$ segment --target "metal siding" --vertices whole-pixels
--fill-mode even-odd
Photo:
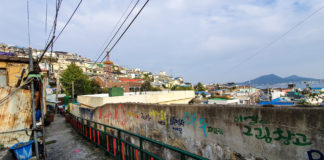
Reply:
[[[30,106],[31,106],[31,94],[30,90],[23,90],[19,90],[8,99],[4,103],[0,104],[0,132],[12,131],[21,129],[30,128],[32,121],[32,114]],[[21,132],[17,132],[6,134],[0,134],[0,144],[2,144],[6,147],[10,147],[18,142],[25,142],[30,140],[30,136],[26,135],[25,131]],[[8,87],[2,87],[0,90],[0,99],[2,99],[14,90],[16,88]],[[30,135],[32,132],[27,133]]]

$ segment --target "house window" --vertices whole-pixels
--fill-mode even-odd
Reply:
[[[6,68],[0,68],[0,87],[8,86],[7,85],[7,72]]]

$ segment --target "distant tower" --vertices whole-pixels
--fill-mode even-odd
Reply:
[[[107,80],[107,82],[110,82],[112,79],[112,67],[113,63],[114,62],[110,61],[110,54],[108,50],[107,52],[106,61],[103,63],[106,65],[105,72],[105,77]]]

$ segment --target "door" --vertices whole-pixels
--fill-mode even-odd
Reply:
[[[8,86],[7,85],[7,72],[6,68],[0,68],[0,87]]]

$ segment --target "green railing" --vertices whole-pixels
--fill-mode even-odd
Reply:
[[[69,113],[69,120],[75,130],[80,134],[93,143],[103,149],[111,156],[119,160],[163,160],[162,155],[167,153],[171,154],[177,158],[183,160],[187,159],[204,160],[208,160],[208,159],[166,144],[147,138],[137,134],[104,124],[74,116],[73,114]],[[130,139],[126,137],[132,137],[138,140],[132,143]],[[158,151],[158,153],[152,153],[152,149]],[[109,129],[110,133],[107,133]]]

